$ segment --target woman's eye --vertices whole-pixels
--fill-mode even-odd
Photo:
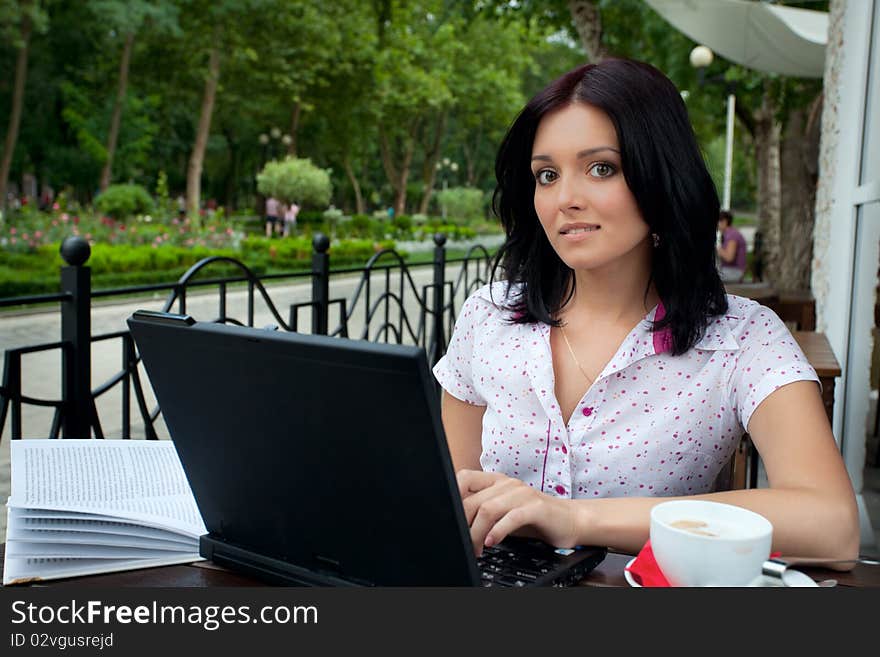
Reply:
[[[615,168],[611,164],[599,162],[593,165],[589,170],[589,174],[594,177],[601,178],[605,178],[611,176],[615,172]]]
[[[538,172],[535,177],[538,184],[542,185],[546,185],[552,182],[556,179],[556,173],[551,170],[545,169]]]

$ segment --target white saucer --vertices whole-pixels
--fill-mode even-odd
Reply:
[[[804,573],[793,569],[787,569],[783,577],[786,587],[818,587],[818,585],[814,580]],[[625,569],[624,574],[625,579],[631,587],[643,587],[637,583],[631,574]],[[766,586],[770,587],[774,586],[771,580],[763,577],[762,581],[767,583],[753,584],[751,586]],[[637,560],[633,557],[624,568],[628,568]]]
[[[631,587],[642,587],[642,585],[636,582],[632,575],[625,569],[630,567],[636,560],[636,558],[632,558],[626,565],[624,571],[624,576],[626,580]]]
[[[803,572],[789,568],[785,572],[783,576],[783,580],[786,587],[818,587],[818,584],[811,578]],[[753,586],[778,586],[765,577],[761,579],[767,583],[763,584],[753,584]]]

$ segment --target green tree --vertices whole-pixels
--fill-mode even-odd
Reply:
[[[323,84],[313,86],[311,106],[315,110],[309,114],[309,127],[314,138],[309,152],[340,165],[354,202],[354,211],[359,214],[367,213],[364,185],[371,172],[371,162],[376,159],[377,123],[378,109],[373,82],[373,67],[378,39],[371,8],[365,3],[354,0],[346,8],[345,16],[337,17],[336,24],[339,30],[340,48],[333,66],[323,76]]]
[[[267,196],[272,196],[287,204],[295,202],[300,205],[326,206],[332,194],[332,188],[328,172],[313,165],[309,159],[292,158],[288,157],[281,161],[269,162],[257,176],[257,185],[259,192]]]
[[[203,89],[193,142],[187,165],[186,186],[186,211],[194,222],[198,225],[203,167],[218,89],[221,70],[221,61],[224,56],[233,59],[255,60],[254,45],[262,35],[259,29],[268,9],[274,5],[270,0],[180,0],[182,4],[181,20],[185,29],[186,47],[205,62],[200,72],[203,82]]]
[[[99,181],[99,188],[103,193],[110,183],[129,75],[130,63],[136,34],[148,24],[157,29],[163,34],[179,34],[178,9],[171,1],[141,0],[92,0],[87,6],[96,18],[110,26],[113,35],[122,38],[123,44],[120,59],[117,87],[113,109],[106,141],[106,154]]]
[[[474,186],[481,173],[481,164],[491,163],[491,157],[483,147],[489,142],[493,150],[523,102],[521,83],[523,72],[531,62],[526,31],[521,21],[502,22],[483,15],[477,15],[471,20],[463,20],[457,26],[457,38],[459,45],[451,62],[451,71],[446,82],[452,99],[448,109],[450,129],[434,131],[432,140],[423,146],[422,182],[423,191],[418,213],[427,214],[436,179],[437,163],[445,150],[455,145],[465,165],[464,172],[468,185]],[[447,127],[446,114],[444,110],[442,126]]]
[[[444,11],[444,3],[439,0],[414,0],[410,2],[385,3],[391,9],[388,20],[378,22],[378,49],[375,68],[375,79],[378,113],[378,128],[381,159],[386,176],[394,194],[393,206],[396,214],[405,213],[410,172],[419,143],[433,144],[444,129],[449,111],[455,101],[449,83],[454,70],[454,61],[464,50],[457,36],[462,19]]]
[[[35,32],[39,34],[47,29],[47,18],[39,0],[1,0],[0,5],[0,35],[4,42],[11,42],[17,50],[11,107],[0,167],[0,210],[6,206],[6,191],[12,160],[18,137],[24,99],[30,44],[32,36]]]

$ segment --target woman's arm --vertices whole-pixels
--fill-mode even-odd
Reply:
[[[750,436],[762,457],[770,488],[728,491],[694,496],[688,499],[705,499],[738,505],[765,515],[773,525],[773,549],[789,555],[823,558],[851,559],[857,555],[859,547],[859,525],[854,493],[840,454],[834,440],[816,384],[807,380],[784,385],[769,395],[752,414],[748,428]],[[495,544],[511,533],[539,536],[560,546],[579,544],[604,545],[635,554],[649,538],[650,510],[654,505],[672,498],[611,498],[595,500],[566,500],[545,495],[503,475],[465,472],[459,474],[459,482],[476,552],[485,544]]]
[[[441,405],[442,421],[454,469],[457,473],[461,469],[476,470],[481,470],[480,459],[481,452],[482,420],[486,407],[469,404],[454,397],[444,390],[442,394]]]

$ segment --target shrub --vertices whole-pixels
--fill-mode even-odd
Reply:
[[[447,216],[464,221],[472,219],[478,219],[484,217],[485,196],[480,189],[464,187],[453,187],[436,193],[437,202],[440,207],[445,207]]]
[[[121,184],[110,186],[95,199],[95,206],[98,211],[117,220],[123,220],[138,214],[151,214],[154,210],[154,203],[146,189],[139,185],[131,184]]]
[[[259,192],[267,196],[272,196],[285,203],[297,202],[299,205],[326,206],[329,202],[333,190],[328,172],[312,164],[308,158],[286,158],[285,160],[269,162],[257,176],[257,187]]]

